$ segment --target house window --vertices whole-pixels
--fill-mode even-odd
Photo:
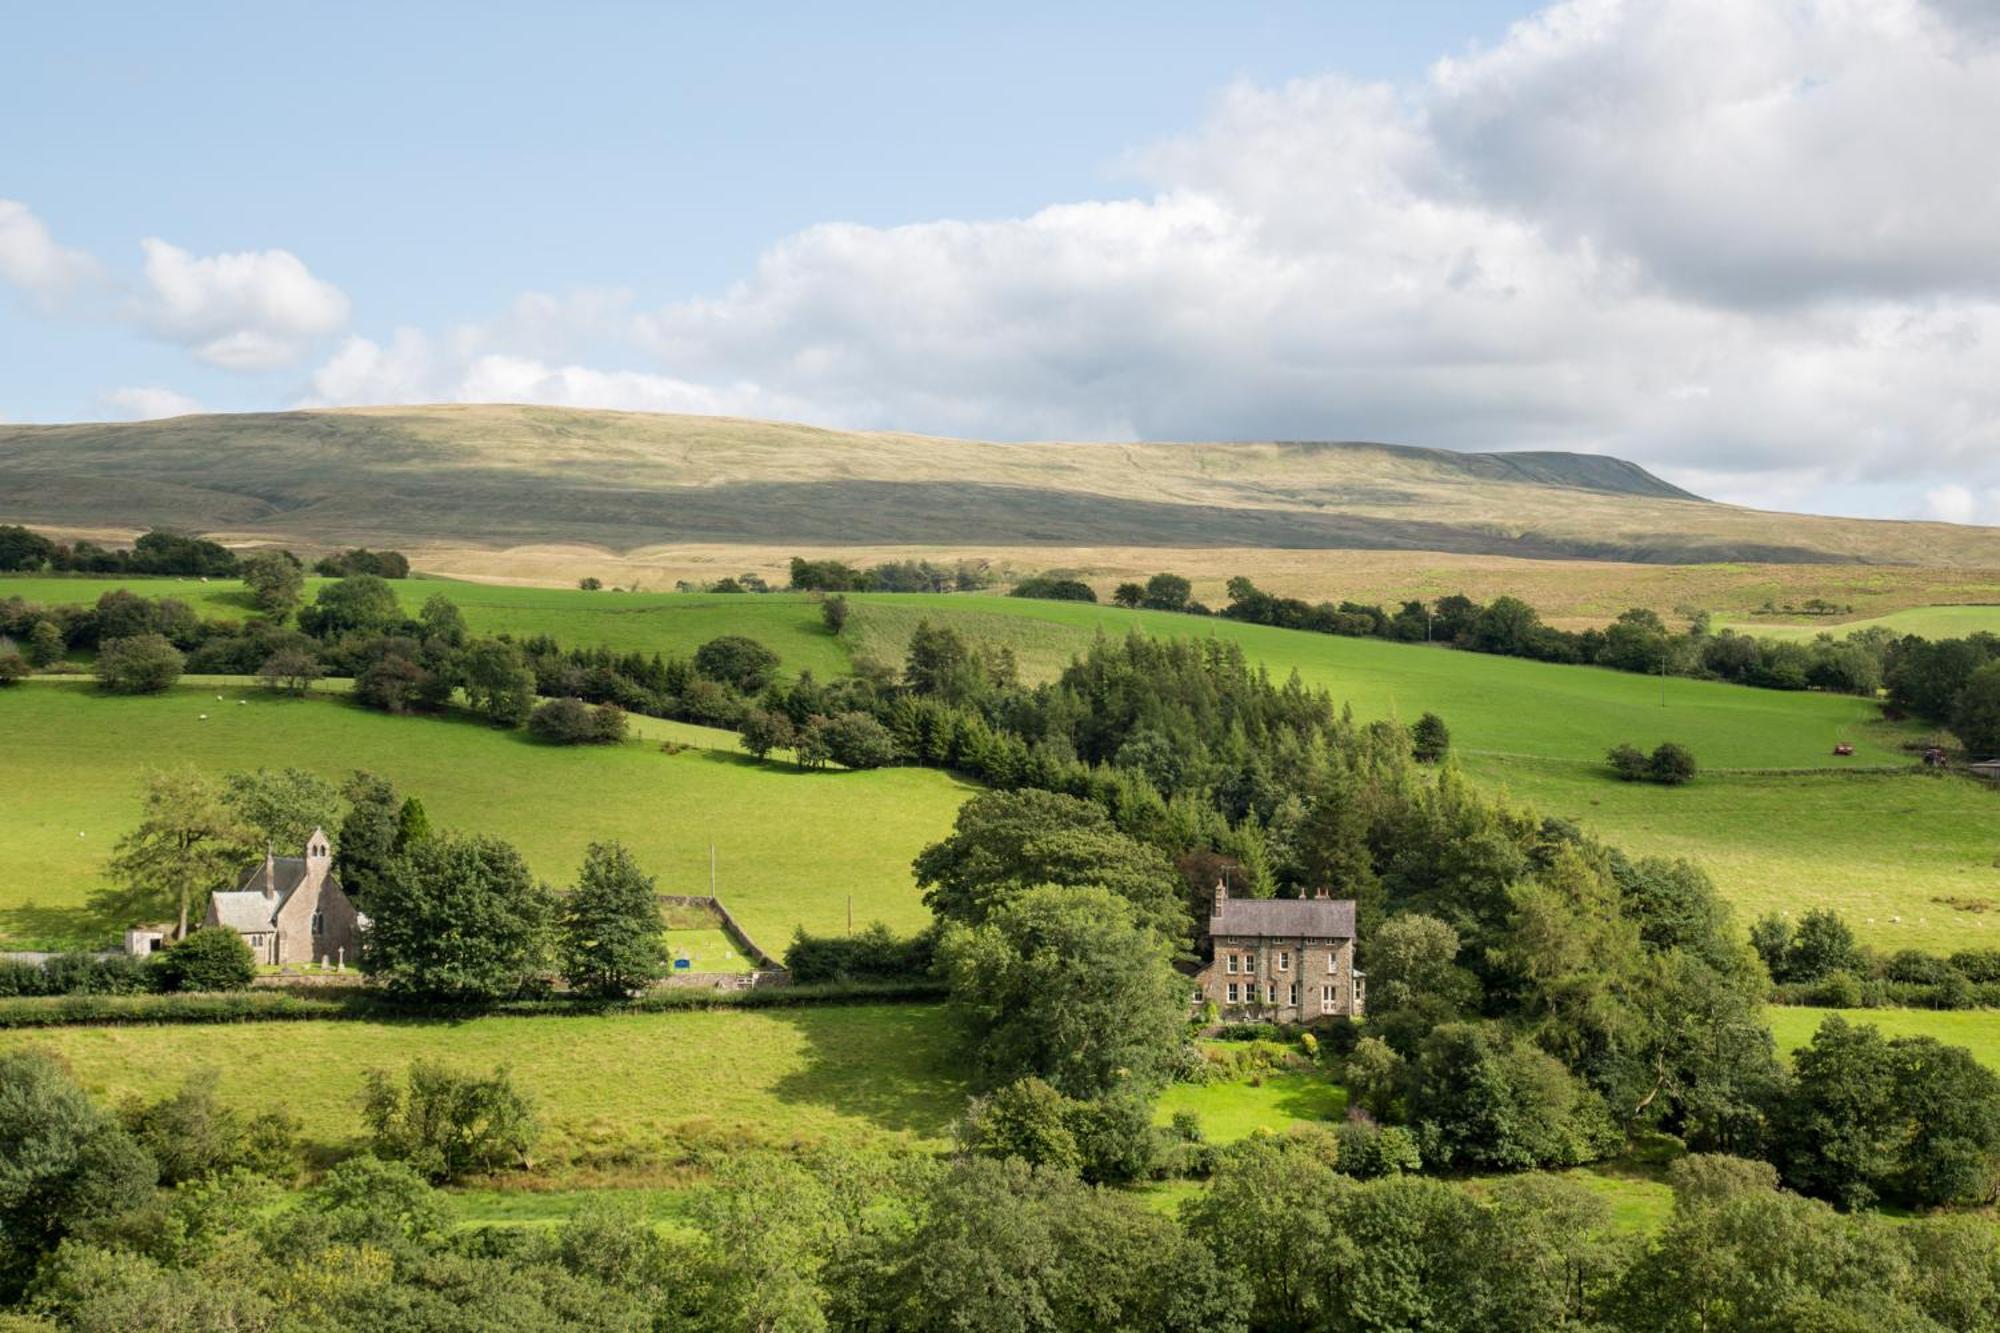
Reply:
[[[1264,985],[1264,1001],[1266,1005],[1274,1004],[1275,1000],[1275,984],[1267,981]]]
[[[1236,954],[1231,953],[1226,956],[1226,971],[1230,974],[1234,974],[1238,972],[1238,958]]]
[[[1289,1005],[1296,1008],[1299,1002],[1299,988],[1298,983],[1292,982],[1289,988]]]
[[[1329,951],[1327,959],[1327,970],[1330,975],[1337,974],[1339,970],[1339,957],[1337,952]]]
[[[1239,1002],[1239,987],[1238,983],[1232,982],[1227,984],[1227,1002],[1233,1005]]]
[[[1321,991],[1321,1013],[1334,1013],[1335,1005],[1335,988],[1331,986],[1322,986]]]
[[[1278,956],[1278,970],[1283,971],[1288,971],[1290,967],[1290,956],[1289,951],[1281,951]]]
[[[311,933],[315,938],[324,935],[324,911],[314,911],[311,922]]]

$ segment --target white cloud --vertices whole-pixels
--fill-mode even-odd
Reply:
[[[147,420],[194,414],[203,411],[201,404],[187,395],[167,388],[133,386],[111,390],[102,396],[105,405],[119,416],[137,420]]]
[[[54,304],[78,287],[92,282],[99,278],[99,266],[87,253],[58,245],[44,223],[22,202],[0,198],[0,280],[22,289],[46,304]]]
[[[282,249],[197,257],[156,237],[142,241],[146,289],[139,302],[138,315],[156,335],[188,346],[199,360],[232,371],[265,371],[294,363],[319,339],[342,328],[349,315],[349,300],[336,286],[314,276],[296,256]]]
[[[1371,438],[1466,448],[1574,448],[1624,454],[1736,500],[1808,505],[1860,493],[2000,486],[2000,206],[1984,127],[2000,123],[2000,30],[1967,1],[1571,0],[1513,28],[1493,49],[1442,63],[1412,88],[1363,85],[1337,76],[1228,90],[1196,132],[1132,154],[1143,197],[1053,206],[1022,218],[893,226],[818,225],[773,245],[739,284],[719,295],[632,314],[620,293],[525,297],[501,318],[431,337],[403,331],[386,346],[351,339],[312,379],[319,402],[503,398],[755,414],[1006,438]]]

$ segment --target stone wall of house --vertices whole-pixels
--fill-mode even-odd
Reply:
[[[1214,936],[1212,960],[1196,975],[1200,991],[1215,1004],[1224,1021],[1263,1021],[1283,1023],[1314,1023],[1341,1016],[1359,1016],[1365,1008],[1354,972],[1352,940]],[[1333,988],[1332,1008],[1322,1005],[1322,989]],[[1237,987],[1235,1001],[1230,1000],[1230,987]],[[1328,968],[1329,954],[1335,966]]]

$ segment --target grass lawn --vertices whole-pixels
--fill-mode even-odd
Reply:
[[[1193,1111],[1200,1119],[1204,1134],[1211,1143],[1233,1143],[1263,1129],[1277,1133],[1302,1122],[1338,1122],[1346,1115],[1347,1091],[1318,1073],[1290,1072],[1266,1075],[1257,1086],[1247,1082],[1207,1084],[1174,1083],[1167,1088],[1156,1107],[1155,1122],[1164,1126],[1179,1111]]]
[[[1796,916],[1815,907],[1833,907],[1879,948],[1889,951],[1907,947],[1939,951],[2000,943],[2000,793],[1973,780],[1920,773],[1710,774],[1681,789],[1617,782],[1588,765],[1475,755],[1465,761],[1470,774],[1547,814],[1573,819],[1633,854],[1684,856],[1702,863],[1735,906],[1742,926],[1769,910]]]
[[[710,973],[751,971],[754,966],[732,939],[721,929],[669,929],[664,937],[672,958],[687,958],[690,963],[689,971]]]
[[[461,1224],[486,1227],[554,1227],[567,1221],[586,1203],[607,1201],[633,1211],[657,1227],[671,1227],[685,1219],[689,1189],[609,1186],[592,1189],[456,1189],[449,1191],[451,1214]]]
[[[1851,1023],[1877,1026],[1886,1036],[1930,1036],[1946,1044],[1967,1047],[1978,1061],[2000,1073],[2000,1010],[1970,1010],[1943,1011],[1893,1008],[1840,1010],[1787,1006],[1768,1008],[1766,1015],[1780,1051],[1788,1054],[1808,1044],[1826,1017],[1837,1013]]]
[[[653,740],[633,740],[617,747],[553,748],[467,719],[396,718],[332,698],[282,699],[249,690],[218,704],[214,690],[188,686],[144,699],[103,695],[84,684],[38,681],[0,694],[0,767],[10,792],[0,831],[0,935],[18,943],[91,941],[129,923],[86,910],[114,841],[137,822],[141,775],[148,766],[187,760],[208,771],[296,764],[337,778],[358,767],[382,773],[421,798],[439,826],[489,832],[516,843],[537,873],[558,884],[569,882],[591,840],[620,838],[667,893],[707,893],[710,842],[717,846],[720,894],[762,947],[781,954],[798,924],[823,933],[844,929],[851,894],[857,924],[880,918],[901,931],[928,921],[908,868],[917,851],[944,833],[969,787],[933,770],[805,773],[736,753],[693,748],[665,754]]]
[[[455,1022],[301,1022],[86,1028],[0,1033],[0,1049],[50,1048],[68,1062],[82,1085],[99,1099],[162,1095],[197,1073],[211,1073],[223,1101],[251,1112],[283,1107],[303,1122],[306,1139],[323,1149],[344,1146],[363,1132],[356,1099],[368,1068],[399,1071],[412,1059],[431,1058],[481,1072],[504,1063],[536,1102],[544,1127],[536,1158],[551,1165],[616,1159],[625,1152],[693,1143],[782,1145],[826,1141],[941,1147],[964,1103],[964,1091],[952,1069],[955,1041],[935,1005],[896,1005],[603,1016],[494,1017]]]

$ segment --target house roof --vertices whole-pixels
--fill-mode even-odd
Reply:
[[[273,929],[276,913],[285,901],[283,897],[267,899],[260,890],[217,892],[212,895],[211,903],[218,924],[240,932],[261,932]]]
[[[305,861],[303,857],[275,857],[270,859],[274,870],[274,887],[281,900],[292,892],[305,878]],[[265,863],[260,862],[246,868],[240,876],[236,887],[238,891],[254,890],[261,895]]]
[[[1355,901],[1322,898],[1306,899],[1264,899],[1228,898],[1221,903],[1221,912],[1210,919],[1209,934],[1216,935],[1287,937],[1352,938],[1355,933]]]

